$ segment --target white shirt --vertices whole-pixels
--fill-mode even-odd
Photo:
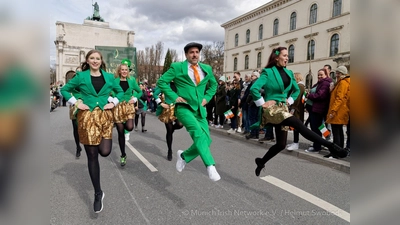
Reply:
[[[194,74],[194,71],[191,66],[193,64],[188,63],[188,74],[191,79],[196,86],[197,86],[196,81]],[[205,75],[205,74],[201,68],[200,68],[198,64],[196,64],[196,67],[198,72],[200,76],[200,82],[204,79]]]

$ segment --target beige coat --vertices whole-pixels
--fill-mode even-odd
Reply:
[[[326,123],[332,124],[336,124],[347,125],[349,121],[350,115],[350,76],[346,76],[346,77],[341,79],[335,86],[331,93],[329,108],[328,112],[327,117]]]

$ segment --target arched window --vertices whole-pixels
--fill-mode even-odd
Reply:
[[[262,40],[263,38],[263,26],[262,23],[259,27],[259,31],[258,40]]]
[[[273,25],[273,36],[278,35],[279,20],[277,19],[275,19]]]
[[[288,49],[288,51],[289,63],[293,63],[294,61],[294,46],[292,45],[290,45]]]
[[[234,61],[234,65],[233,70],[236,71],[237,71],[237,59],[235,56]]]
[[[295,12],[293,12],[290,17],[290,31],[295,30],[296,28],[297,13]]]
[[[235,47],[239,46],[238,45],[238,42],[239,36],[237,33],[235,36]]]
[[[250,41],[250,32],[249,28],[246,32],[246,43],[247,45]]]
[[[310,9],[310,15],[309,24],[313,24],[317,22],[317,4],[313,4]]]
[[[338,34],[334,34],[331,38],[330,47],[330,52],[329,56],[331,57],[336,55],[338,53],[339,41],[339,36]]]
[[[335,17],[341,15],[342,1],[343,0],[334,0],[333,3],[333,8],[332,17]]]
[[[315,42],[314,40],[310,40],[308,43],[308,47],[307,50],[308,48],[307,55],[307,60],[313,60],[314,58],[315,46]]]
[[[261,68],[261,53],[260,51],[257,55],[257,68]]]
[[[245,57],[245,69],[248,69],[249,67],[249,57],[247,54]]]
[[[305,89],[306,89],[310,90],[312,86],[313,83],[312,82],[313,78],[311,73],[310,72],[307,76],[306,74],[306,80]]]

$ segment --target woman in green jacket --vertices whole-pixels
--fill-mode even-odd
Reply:
[[[284,47],[277,47],[271,53],[267,65],[263,70],[260,77],[252,86],[250,90],[256,105],[263,107],[262,121],[261,125],[271,124],[275,127],[276,139],[276,144],[272,146],[264,156],[263,158],[256,158],[255,160],[257,167],[255,171],[256,176],[259,176],[261,170],[265,167],[265,163],[275,156],[286,147],[287,137],[287,129],[289,126],[299,131],[302,136],[311,141],[320,143],[328,148],[332,155],[342,158],[347,156],[347,152],[337,145],[324,139],[312,131],[305,127],[301,120],[289,113],[288,108],[298,96],[300,91],[292,71],[285,69],[288,61],[288,50]],[[265,96],[263,99],[259,91],[262,87],[265,91]]]
[[[115,75],[116,81],[121,87],[124,92],[124,95],[119,105],[113,108],[114,120],[115,121],[118,134],[118,138],[119,146],[121,151],[120,162],[121,166],[125,166],[126,162],[125,141],[129,141],[129,131],[133,131],[134,124],[135,110],[134,105],[137,101],[137,98],[141,96],[142,92],[137,83],[135,79],[129,75],[129,71],[130,61],[124,60],[122,64],[118,66]],[[133,94],[135,90],[135,95]]]
[[[98,157],[99,154],[104,157],[108,156],[111,152],[112,146],[113,115],[112,110],[123,96],[123,91],[119,84],[115,82],[114,75],[109,73],[105,72],[106,68],[103,58],[100,52],[96,50],[91,50],[87,53],[85,62],[81,66],[82,72],[77,72],[76,76],[72,79],[62,88],[61,93],[67,99],[69,103],[75,106],[78,110],[77,116],[79,137],[80,141],[84,146],[88,160],[88,168],[92,183],[95,190],[94,210],[97,214],[102,211],[104,194],[100,185],[100,167]],[[71,94],[75,89],[79,89],[80,93],[80,99],[78,100]],[[114,92],[116,97],[110,97],[110,92]]]

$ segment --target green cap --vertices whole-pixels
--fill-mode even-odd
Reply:
[[[129,68],[131,65],[131,61],[128,59],[123,59],[121,62],[121,64],[124,64],[128,66]]]

